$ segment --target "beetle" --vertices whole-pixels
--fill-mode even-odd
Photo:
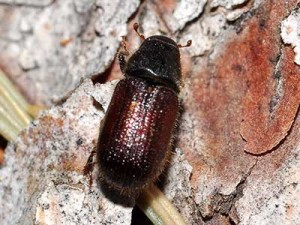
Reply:
[[[125,79],[121,80],[117,85],[114,92],[103,123],[100,132],[96,149],[97,161],[100,171],[100,175],[106,183],[124,193],[135,193],[155,181],[162,171],[170,153],[171,140],[178,115],[179,107],[179,101],[178,96],[181,84],[181,69],[179,48],[192,45],[190,40],[185,46],[178,45],[171,39],[165,36],[157,35],[146,38],[138,32],[138,24],[134,23],[134,29],[141,38],[143,42],[139,48],[126,62],[125,58],[129,55],[126,45],[125,39],[123,39],[122,44],[124,50],[120,52],[118,56],[121,70],[125,75]]]

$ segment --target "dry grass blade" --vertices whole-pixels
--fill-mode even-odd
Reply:
[[[36,115],[37,107],[29,105],[23,97],[9,80],[4,73],[0,69],[0,129],[0,133],[6,140],[10,141],[14,140],[22,129],[26,128],[31,121],[34,117],[30,116],[30,114]],[[39,106],[38,109],[42,109]]]
[[[166,197],[156,186],[152,185],[147,189],[144,190],[141,194],[136,203],[139,207],[147,216],[153,223],[155,225],[186,225],[186,224],[182,217],[173,205],[169,201]]]
[[[2,99],[1,105],[9,109],[9,113],[8,111],[7,113],[11,114],[12,117],[16,118],[16,122],[19,123],[20,126],[24,128],[25,127],[29,124],[32,119],[26,112],[27,104],[24,99],[15,88],[7,78],[1,70],[0,72],[0,96]]]

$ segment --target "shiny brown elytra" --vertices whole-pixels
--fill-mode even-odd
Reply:
[[[180,89],[181,69],[179,46],[170,38],[163,36],[151,36],[143,41],[139,49],[126,62],[125,57],[128,53],[125,42],[122,42],[125,51],[120,53],[119,57],[121,70],[125,74],[125,78],[118,83],[113,94],[99,137],[97,148],[97,160],[100,170],[101,176],[109,185],[126,193],[133,193],[155,181],[163,169],[170,150],[170,142],[175,126],[179,108],[178,93]],[[144,36],[139,34],[143,40]],[[135,23],[135,28],[137,31],[137,26]]]

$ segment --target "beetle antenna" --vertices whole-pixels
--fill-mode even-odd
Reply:
[[[145,40],[145,36],[138,31],[139,25],[138,23],[134,23],[133,28],[135,31],[139,36],[142,40]]]
[[[192,40],[188,40],[186,44],[185,45],[177,44],[178,48],[182,48],[189,47],[192,45]]]

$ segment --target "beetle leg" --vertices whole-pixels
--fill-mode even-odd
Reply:
[[[96,152],[97,151],[93,150],[90,155],[85,166],[83,170],[83,174],[89,176],[89,185],[90,189],[93,183],[92,173],[95,165],[97,163],[95,162],[94,161],[94,157],[96,153]]]
[[[140,37],[142,40],[145,40],[145,36],[138,31],[139,25],[138,23],[134,23],[133,27],[135,31]]]
[[[129,52],[127,48],[126,41],[126,36],[122,36],[122,40],[121,44],[122,50],[119,51],[118,56],[120,67],[120,68],[123,74],[124,72],[125,74],[126,58],[128,55],[129,57]]]
[[[122,45],[123,51],[124,51],[126,56],[130,55],[129,54],[129,51],[127,47],[126,40],[126,36],[121,36],[122,38],[121,47]]]

